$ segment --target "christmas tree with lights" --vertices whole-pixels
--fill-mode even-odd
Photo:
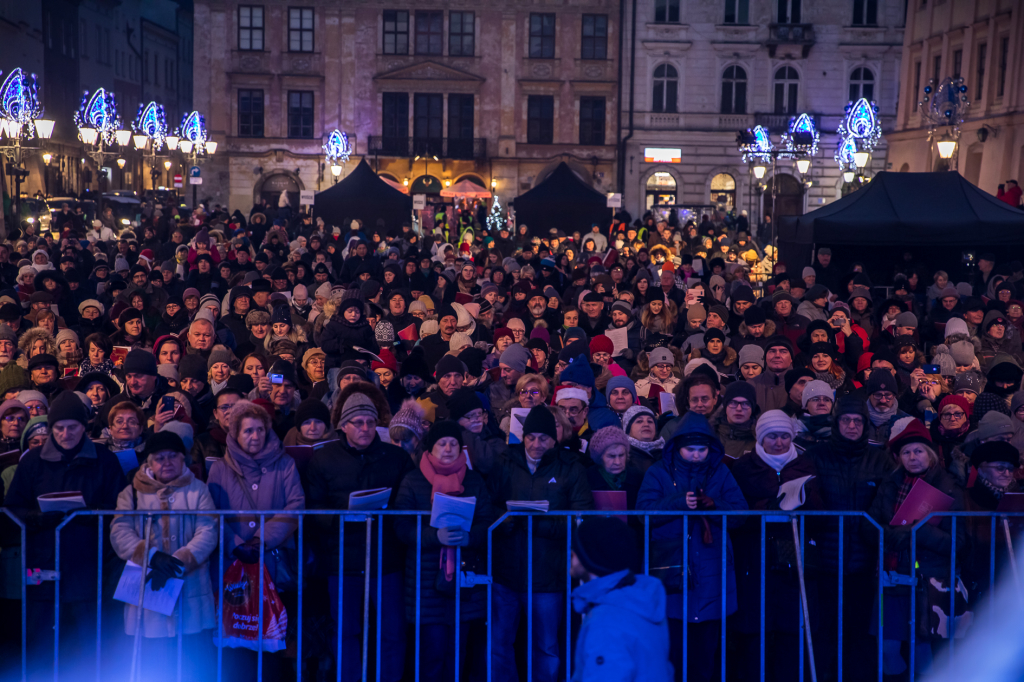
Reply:
[[[494,194],[494,200],[490,211],[487,217],[487,222],[488,232],[492,235],[496,235],[501,228],[504,222],[502,215],[500,200],[498,196]]]

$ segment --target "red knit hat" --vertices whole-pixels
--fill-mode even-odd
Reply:
[[[944,408],[948,405],[955,405],[960,407],[969,419],[972,413],[972,405],[965,397],[953,394],[947,394],[940,402],[938,408],[938,412],[941,416]]]
[[[908,417],[895,421],[888,444],[891,452],[898,457],[902,447],[911,443],[921,443],[931,446],[932,440],[928,430],[920,419]]]
[[[513,332],[510,328],[506,327],[502,327],[495,330],[494,335],[494,343],[496,344],[501,337],[506,336],[510,338],[514,342],[515,338]]]
[[[383,349],[377,354],[383,362],[373,361],[370,369],[374,371],[381,368],[389,369],[396,374],[398,373],[398,365],[397,360],[391,351],[387,349]]]
[[[595,353],[603,352],[611,354],[614,350],[613,342],[606,336],[602,334],[594,337],[589,344],[589,348],[592,356]]]

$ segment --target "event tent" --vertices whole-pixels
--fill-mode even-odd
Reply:
[[[607,208],[606,196],[584,183],[566,163],[562,161],[545,180],[532,189],[515,198],[513,203],[517,226],[525,224],[533,235],[546,235],[550,228],[556,228],[568,234],[578,230],[582,233],[587,233],[595,222],[603,227],[611,221],[612,209]]]
[[[832,253],[845,255],[847,260],[869,263],[888,269],[893,253],[907,251],[940,267],[951,267],[976,249],[991,250],[1003,246],[1024,245],[1024,211],[1012,207],[973,185],[955,171],[925,173],[879,172],[866,186],[830,204],[801,216],[779,218],[778,239],[780,260],[794,266],[808,263],[812,246],[842,247]]]
[[[343,220],[358,218],[362,223],[364,232],[368,234],[376,232],[377,219],[383,219],[386,233],[398,234],[401,224],[411,221],[412,199],[391,186],[376,174],[364,158],[347,177],[332,187],[317,194],[314,199],[313,216],[322,218],[328,226],[335,225],[347,230],[347,225],[342,225]]]

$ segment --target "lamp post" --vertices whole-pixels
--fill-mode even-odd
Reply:
[[[163,106],[152,101],[145,105],[140,105],[136,118],[131,125],[135,134],[132,136],[135,148],[143,152],[144,163],[149,164],[152,188],[156,190],[156,179],[160,174],[156,160],[158,151],[162,150],[167,140],[168,129],[165,112]],[[169,169],[169,161],[164,166]]]
[[[0,150],[8,161],[4,170],[15,180],[14,204],[16,220],[20,221],[20,183],[27,178],[29,173],[23,166],[26,151],[41,149],[34,142],[51,138],[55,121],[42,118],[44,111],[38,96],[38,90],[35,74],[28,76],[19,68],[14,68],[0,87]]]
[[[181,124],[172,136],[167,136],[166,140],[169,148],[173,150],[176,146],[190,166],[200,166],[211,156],[216,152],[218,143],[209,139],[204,117],[197,111],[193,111],[184,115]],[[198,205],[197,198],[197,185],[202,183],[202,177],[193,177],[190,173],[189,181],[192,186],[192,209],[195,210]]]
[[[837,131],[839,139],[834,158],[840,168],[844,183],[843,191],[844,195],[861,187],[867,180],[867,171],[871,158],[871,153],[881,139],[881,126],[878,120],[878,106],[863,97],[854,102],[850,102],[845,108],[845,115]],[[855,187],[849,186],[859,179]]]
[[[967,95],[967,87],[962,77],[952,78],[948,77],[940,81],[933,78],[923,89],[924,93],[919,105],[922,117],[929,125],[928,140],[933,143],[939,156],[945,163],[946,170],[954,170],[958,168],[958,159],[960,127],[971,104]],[[939,128],[946,128],[941,136],[936,136]]]

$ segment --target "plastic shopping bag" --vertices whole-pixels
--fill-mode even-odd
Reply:
[[[259,650],[259,564],[244,564],[236,559],[225,571],[221,597],[224,601],[223,608],[223,646]],[[285,648],[288,619],[286,610],[265,567],[263,571],[263,634],[262,649],[271,653]]]

